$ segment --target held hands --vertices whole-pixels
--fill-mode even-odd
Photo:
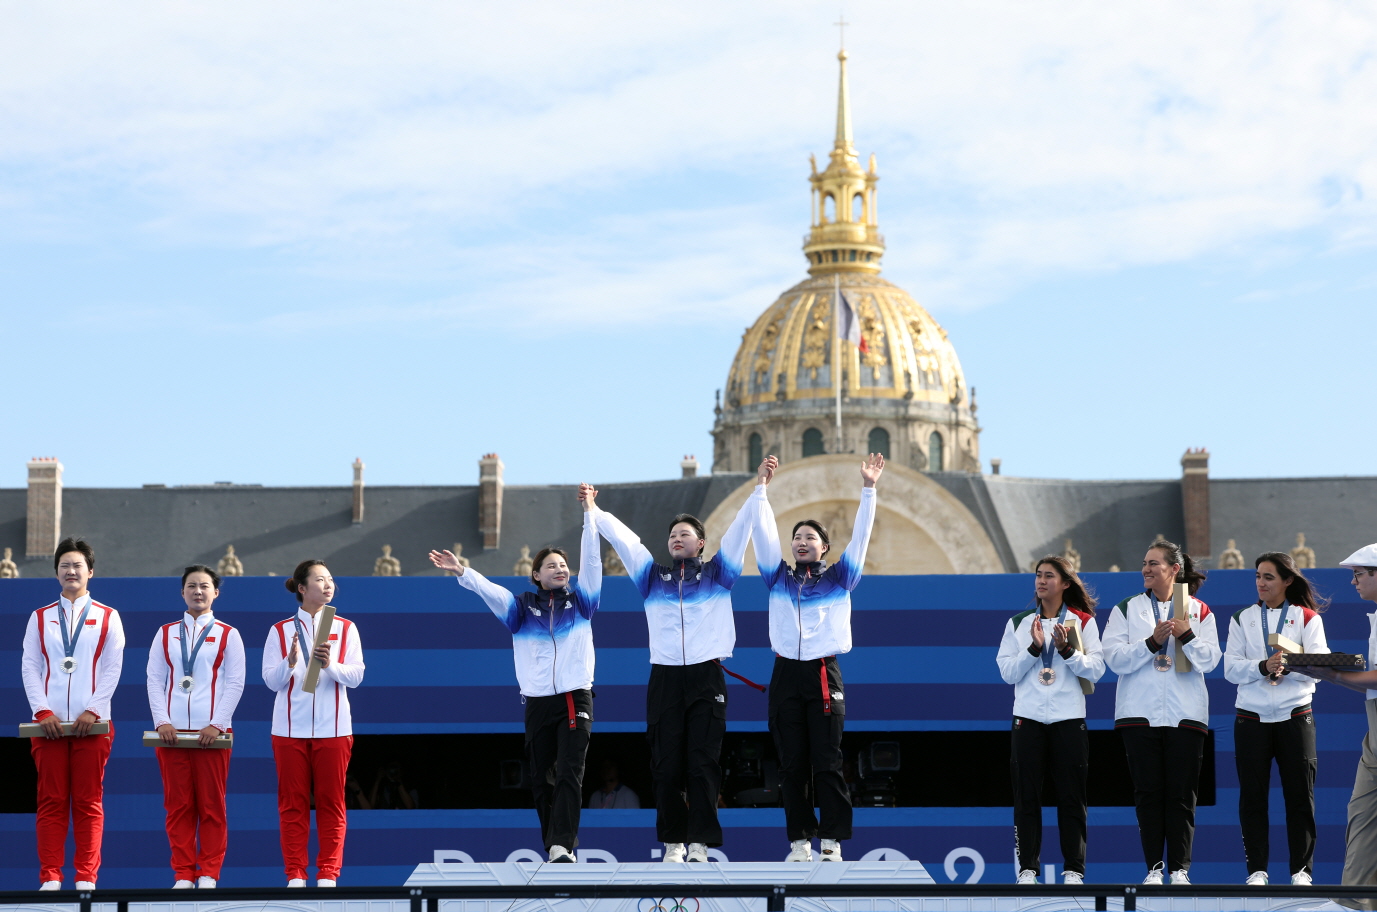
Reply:
[[[1066,648],[1067,642],[1067,627],[1062,624],[1055,624],[1053,631],[1053,645],[1057,652],[1061,652]]]
[[[440,569],[455,573],[458,577],[464,574],[464,568],[453,553],[447,550],[441,551],[431,550],[428,555],[433,565]]]
[[[173,725],[169,723],[160,724],[156,729],[163,743],[169,746],[175,746],[177,742],[177,733]]]
[[[1175,621],[1171,619],[1166,619],[1157,623],[1154,629],[1153,636],[1154,641],[1159,647],[1165,644],[1168,638],[1173,635],[1175,628]]]
[[[52,740],[60,739],[62,736],[62,722],[56,714],[51,714],[37,722],[42,728],[45,738]]]
[[[595,499],[599,492],[590,484],[584,483],[580,483],[579,487],[578,498],[582,504],[585,512],[590,512],[596,507]]]
[[[1179,639],[1191,629],[1190,619],[1174,619],[1170,620],[1172,625],[1171,634]]]
[[[885,466],[885,460],[883,454],[872,453],[867,460],[862,463],[861,472],[863,479],[863,487],[874,488]]]
[[[295,668],[299,658],[298,638],[293,637],[291,641],[291,646],[287,658],[289,668]]]
[[[1283,663],[1283,651],[1279,649],[1272,656],[1267,659],[1266,666],[1268,674],[1274,677],[1282,674],[1285,667]]]
[[[198,743],[201,748],[209,748],[222,733],[220,729],[213,725],[208,725],[199,732]]]
[[[1034,646],[1041,650],[1045,642],[1045,636],[1042,624],[1040,618],[1035,618],[1031,627],[1032,641]]]
[[[760,485],[768,485],[779,465],[778,459],[772,455],[768,455],[759,466],[757,482]]]
[[[312,654],[313,659],[319,662],[322,669],[329,667],[331,663],[329,646],[327,642],[315,648]]]

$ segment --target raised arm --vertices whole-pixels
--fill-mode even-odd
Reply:
[[[583,617],[590,619],[599,607],[602,578],[602,562],[599,549],[600,541],[597,524],[595,499],[598,493],[592,485],[580,484],[579,499],[583,506],[583,527],[580,544],[579,572],[570,587],[576,595],[575,602],[578,610]]]
[[[762,506],[768,508],[765,484],[760,483],[741,508],[722,538],[718,552],[710,560],[715,565],[716,581],[724,588],[731,589],[741,573],[746,549],[751,539],[752,530],[759,522],[759,516]]]
[[[763,488],[768,486],[778,465],[778,459],[772,455],[765,458],[758,470],[758,490],[762,490],[762,496],[757,506],[750,535],[751,540],[754,544],[758,569],[767,586],[772,586],[781,571],[782,557],[778,534],[777,520]]]
[[[595,506],[593,511],[597,530],[611,545],[625,566],[630,577],[637,587],[643,598],[648,595],[650,570],[653,564],[653,557],[636,534],[612,514]]]

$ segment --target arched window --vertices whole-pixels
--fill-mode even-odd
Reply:
[[[943,440],[940,434],[935,431],[930,434],[928,445],[928,472],[939,472],[943,470],[944,461]]]
[[[881,427],[875,427],[868,434],[868,453],[880,453],[887,460],[891,459],[890,446],[890,436],[888,431]]]
[[[825,194],[823,198],[823,206],[822,219],[823,223],[827,223],[835,221],[836,217],[836,209],[835,198],[830,194]]]
[[[822,432],[815,428],[809,428],[804,431],[802,438],[802,456],[807,457],[825,454],[824,438]]]
[[[748,471],[753,471],[758,468],[763,460],[763,445],[761,436],[757,433],[753,433],[749,438],[748,449],[748,464],[745,469]]]
[[[863,198],[861,194],[857,193],[852,198],[852,212],[853,216],[852,220],[856,222],[863,222]]]

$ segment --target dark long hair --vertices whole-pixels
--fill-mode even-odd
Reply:
[[[1069,584],[1063,595],[1063,602],[1068,606],[1084,612],[1094,617],[1098,601],[1093,592],[1082,580],[1064,557],[1057,555],[1047,555],[1037,561],[1034,573],[1044,565],[1052,566],[1062,580]],[[1038,599],[1039,608],[1043,607]]]
[[[1274,551],[1262,554],[1255,561],[1255,570],[1264,562],[1271,563],[1286,583],[1285,597],[1289,603],[1306,607],[1317,612],[1325,611],[1331,601],[1316,592],[1311,583],[1295,565],[1291,556],[1287,553]]]
[[[557,554],[564,558],[567,565],[569,561],[568,554],[566,550],[560,547],[552,546],[547,546],[538,552],[533,562],[530,577],[532,583],[536,586],[537,590],[544,591],[538,579],[538,574],[542,565],[544,560],[551,554]]]
[[[1197,568],[1193,559],[1178,545],[1164,539],[1158,539],[1151,544],[1149,550],[1158,550],[1162,552],[1168,565],[1180,565],[1181,569],[1177,576],[1176,581],[1188,584],[1188,590],[1191,595],[1195,595],[1208,576],[1204,571]]]

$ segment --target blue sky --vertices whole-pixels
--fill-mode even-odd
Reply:
[[[481,453],[500,452],[511,484],[672,478],[684,453],[710,461],[712,405],[744,327],[806,272],[798,244],[807,227],[807,156],[830,148],[835,102],[835,3],[569,4],[309,3],[214,8],[184,4],[6,6],[0,47],[0,487],[22,487],[28,457],[58,455],[73,486],[199,483],[344,484],[360,455],[372,484],[473,483]],[[1186,446],[1208,446],[1217,477],[1369,474],[1377,433],[1364,413],[1377,378],[1371,318],[1377,282],[1377,11],[1354,3],[850,3],[846,6],[857,147],[878,157],[886,277],[910,291],[946,328],[979,395],[983,458],[1001,457],[1007,475],[1095,478],[1175,476]]]

